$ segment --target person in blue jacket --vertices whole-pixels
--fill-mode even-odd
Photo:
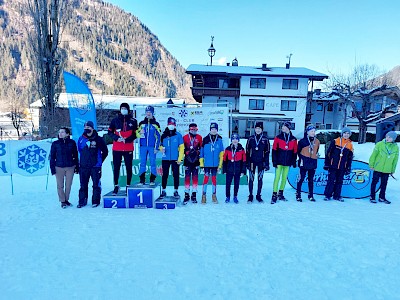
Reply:
[[[154,107],[148,105],[145,110],[145,118],[139,124],[137,132],[137,137],[139,138],[140,150],[139,154],[140,156],[140,167],[139,171],[140,185],[146,184],[145,183],[146,166],[147,160],[147,156],[149,156],[151,169],[150,181],[150,185],[155,185],[155,180],[157,175],[156,164],[156,155],[159,149],[160,145],[160,125],[156,120],[154,116]]]
[[[179,186],[179,166],[182,162],[184,154],[184,149],[183,138],[181,134],[176,130],[176,119],[169,116],[168,121],[168,125],[167,127],[161,136],[161,144],[160,149],[163,154],[162,157],[162,192],[160,198],[164,198],[166,195],[166,189],[170,166],[172,168],[172,172],[174,180],[174,197],[179,198],[178,188]]]
[[[88,197],[88,189],[89,179],[92,179],[93,184],[92,207],[96,207],[100,204],[101,192],[101,185],[100,181],[101,177],[101,167],[108,154],[108,150],[103,138],[99,136],[97,132],[94,128],[94,125],[92,121],[87,121],[84,126],[84,134],[78,138],[78,149],[80,156],[79,162],[80,162],[79,172],[80,178],[79,203],[77,207],[78,209],[87,205]]]
[[[205,169],[204,170],[203,191],[202,196],[202,204],[206,204],[206,194],[208,181],[210,176],[212,180],[212,199],[213,203],[217,204],[218,203],[216,195],[216,176],[218,171],[222,169],[224,149],[222,138],[218,133],[218,123],[211,123],[210,128],[210,134],[203,138],[203,143],[200,152],[200,167]]]

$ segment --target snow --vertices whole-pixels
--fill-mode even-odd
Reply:
[[[285,193],[290,201],[270,206],[273,174],[271,170],[264,178],[263,196],[267,203],[246,205],[247,186],[240,186],[238,205],[224,203],[224,186],[218,186],[217,193],[220,204],[190,205],[172,210],[140,210],[126,209],[116,210],[90,207],[61,209],[57,197],[54,177],[49,177],[49,188],[45,191],[46,177],[31,177],[14,176],[15,195],[11,196],[10,177],[0,177],[1,194],[0,227],[0,290],[2,299],[269,299],[399,299],[400,259],[399,255],[400,219],[399,186],[393,179],[389,180],[387,196],[393,201],[391,205],[370,204],[368,200],[346,199],[344,203],[322,201],[322,196],[316,196],[317,203],[305,202],[299,203],[294,200],[294,191],[287,183]],[[355,145],[356,159],[366,161],[375,144]],[[110,168],[104,167],[102,184],[105,192],[112,190],[112,176]],[[76,207],[80,179],[74,177],[71,201]],[[110,166],[109,157],[104,165]],[[399,165],[395,176],[399,177]]]

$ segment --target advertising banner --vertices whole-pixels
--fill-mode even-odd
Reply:
[[[342,197],[349,198],[365,198],[370,196],[370,191],[372,180],[373,171],[370,170],[368,163],[356,160],[354,160],[352,164],[352,169],[349,175],[345,175],[344,178],[342,192]],[[314,178],[314,193],[318,195],[323,195],[328,179],[328,172],[323,169],[325,159],[321,158],[318,161],[318,166]],[[296,189],[298,180],[300,179],[299,168],[290,168],[288,179],[290,185]],[[301,188],[302,192],[308,192],[308,178],[306,177]],[[377,185],[377,191],[380,187],[380,181]]]

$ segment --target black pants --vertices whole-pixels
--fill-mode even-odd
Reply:
[[[114,178],[114,185],[118,185],[118,183],[122,158],[123,156],[125,162],[127,178],[127,185],[131,185],[132,174],[132,170],[133,152],[131,151],[113,151],[113,164],[114,168],[113,172]]]
[[[328,180],[324,193],[325,197],[332,197],[337,200],[341,197],[341,192],[343,183],[343,179],[345,171],[343,170],[331,168],[330,170],[329,168]]]
[[[167,185],[167,180],[168,180],[170,165],[171,167],[174,180],[174,188],[177,189],[178,189],[179,185],[179,166],[176,161],[168,160],[162,160],[162,168],[163,172],[162,179],[162,188],[165,189]]]
[[[86,205],[88,200],[88,188],[89,180],[91,177],[93,184],[92,204],[100,204],[101,192],[101,181],[100,183],[101,175],[101,167],[85,168],[81,167],[79,171],[80,179],[79,202],[80,205]]]
[[[258,184],[257,195],[260,196],[263,183],[263,179],[264,173],[263,163],[262,162],[260,163],[252,163],[250,164],[249,173],[249,194],[252,195],[253,195],[253,187],[256,174],[256,169],[257,167],[258,175]]]
[[[227,173],[226,176],[226,197],[230,197],[231,194],[230,194],[232,179],[234,180],[234,196],[235,198],[238,194],[239,187],[240,177],[241,174]]]
[[[316,170],[314,169],[307,169],[300,167],[300,178],[297,184],[297,194],[300,194],[301,192],[301,186],[303,183],[305,179],[306,175],[308,176],[308,193],[309,197],[313,197],[313,191],[314,183],[313,181]]]
[[[379,181],[380,178],[381,180],[381,187],[379,195],[379,198],[384,199],[386,199],[386,191],[388,180],[390,174],[388,173],[384,173],[376,171],[374,171],[371,185],[371,194],[370,194],[373,199],[375,199],[376,187],[376,186]]]

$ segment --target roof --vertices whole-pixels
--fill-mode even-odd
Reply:
[[[332,93],[328,92],[321,92],[318,94],[314,91],[312,99],[314,101],[323,101],[334,102],[340,100],[340,97],[336,95],[329,95]]]
[[[102,104],[105,109],[112,109],[119,110],[121,103],[127,103],[131,106],[143,106],[152,105],[157,106],[166,105],[170,98],[176,105],[184,104],[185,100],[184,99],[174,98],[150,97],[138,97],[115,95],[110,95],[92,94],[96,105]],[[68,108],[68,102],[67,93],[61,93],[59,99],[58,103],[58,107],[64,108]],[[29,105],[32,108],[38,108],[42,107],[41,100],[38,100]]]
[[[192,64],[187,68],[186,73],[191,74],[217,74],[229,76],[229,75],[252,76],[280,77],[310,78],[314,80],[321,81],[329,77],[325,74],[321,73],[305,68],[291,67],[287,69],[283,67],[271,67],[264,70],[260,67],[240,66],[221,66],[217,65],[215,66]]]
[[[389,117],[384,118],[376,122],[378,125],[378,123],[387,122],[395,122],[400,121],[400,113],[395,113],[395,114]]]

